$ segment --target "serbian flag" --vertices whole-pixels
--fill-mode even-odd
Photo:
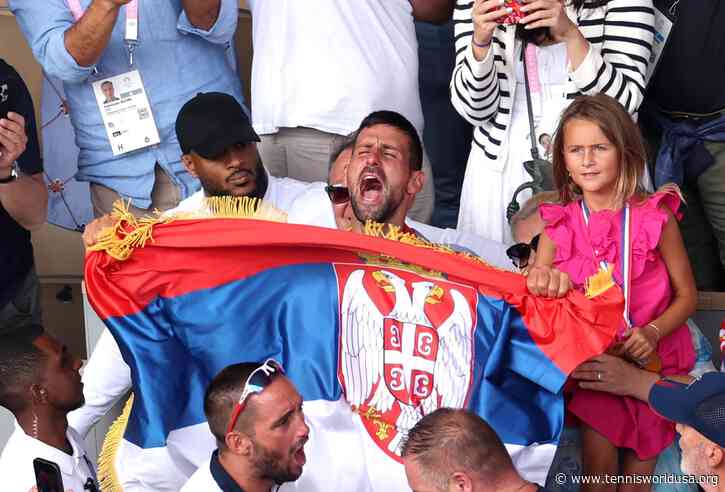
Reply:
[[[613,338],[622,314],[621,294],[613,289],[590,301],[576,292],[556,301],[529,296],[523,276],[490,267],[476,257],[458,254],[392,230],[385,239],[328,229],[255,220],[216,218],[121,226],[125,239],[113,238],[107,245],[121,261],[100,250],[87,255],[85,278],[90,301],[115,338],[131,371],[135,398],[123,439],[141,454],[165,447],[182,469],[204,466],[215,446],[202,410],[205,386],[225,365],[245,361],[261,361],[272,356],[281,363],[305,400],[305,414],[311,430],[306,449],[308,459],[300,479],[283,490],[408,491],[399,453],[407,431],[423,416],[441,407],[465,407],[479,414],[494,427],[525,477],[543,483],[562,428],[564,411],[561,389],[569,373],[580,363],[604,351]]]

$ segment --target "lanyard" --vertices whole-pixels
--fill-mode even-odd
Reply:
[[[131,0],[125,7],[126,12],[125,39],[129,55],[129,65],[133,67],[133,58],[136,46],[138,43],[138,0]],[[77,22],[84,15],[84,10],[80,3],[80,0],[66,0],[73,16]]]
[[[621,245],[620,250],[622,258],[622,279],[625,304],[624,309],[623,316],[628,328],[632,326],[629,314],[630,310],[631,280],[631,211],[630,206],[627,202],[625,206],[622,218],[622,224]],[[582,198],[580,203],[585,223],[588,231],[589,224],[590,211]],[[603,271],[608,270],[608,264],[603,260],[599,260],[599,268]],[[595,252],[595,258],[598,256]]]

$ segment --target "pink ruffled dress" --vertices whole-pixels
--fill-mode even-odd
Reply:
[[[600,259],[615,265],[614,280],[622,286],[621,259],[622,211],[605,210],[592,213],[587,228],[579,200],[565,205],[542,205],[539,211],[546,224],[545,231],[556,245],[555,267],[569,274],[575,287],[583,291],[586,279],[598,271]],[[630,316],[633,327],[642,327],[662,314],[670,305],[673,295],[666,266],[658,250],[658,243],[669,216],[661,207],[666,207],[676,215],[681,200],[674,194],[657,193],[643,201],[633,201],[630,206],[631,216],[632,262]],[[674,424],[656,415],[645,402],[632,398],[578,388],[574,390],[567,410],[604,436],[616,446],[633,449],[641,460],[653,459],[674,440]],[[662,375],[687,374],[695,362],[695,353],[687,326],[683,325],[659,341],[657,351],[662,361]]]

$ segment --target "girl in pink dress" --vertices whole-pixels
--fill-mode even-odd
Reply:
[[[529,286],[535,286],[551,265],[568,274],[573,288],[590,291],[616,284],[622,287],[629,300],[617,341],[609,351],[657,372],[662,376],[688,373],[696,358],[685,321],[696,309],[696,288],[675,216],[680,204],[679,192],[674,186],[662,192],[647,194],[640,185],[645,163],[645,152],[638,128],[619,103],[605,95],[578,97],[563,113],[554,143],[553,158],[555,178],[562,203],[542,205],[540,211],[546,226],[539,243],[535,265],[529,273]],[[585,475],[652,474],[658,454],[674,440],[674,425],[655,414],[646,403],[632,398],[575,387],[567,410],[579,419],[582,430],[582,459]],[[629,487],[620,486],[619,490],[649,490],[649,484]],[[592,375],[594,379],[603,378],[600,373]]]

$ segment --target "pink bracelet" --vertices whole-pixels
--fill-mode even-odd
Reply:
[[[485,48],[490,46],[492,42],[492,38],[486,43],[478,43],[475,38],[475,35],[472,35],[472,42],[474,46],[481,48]]]

